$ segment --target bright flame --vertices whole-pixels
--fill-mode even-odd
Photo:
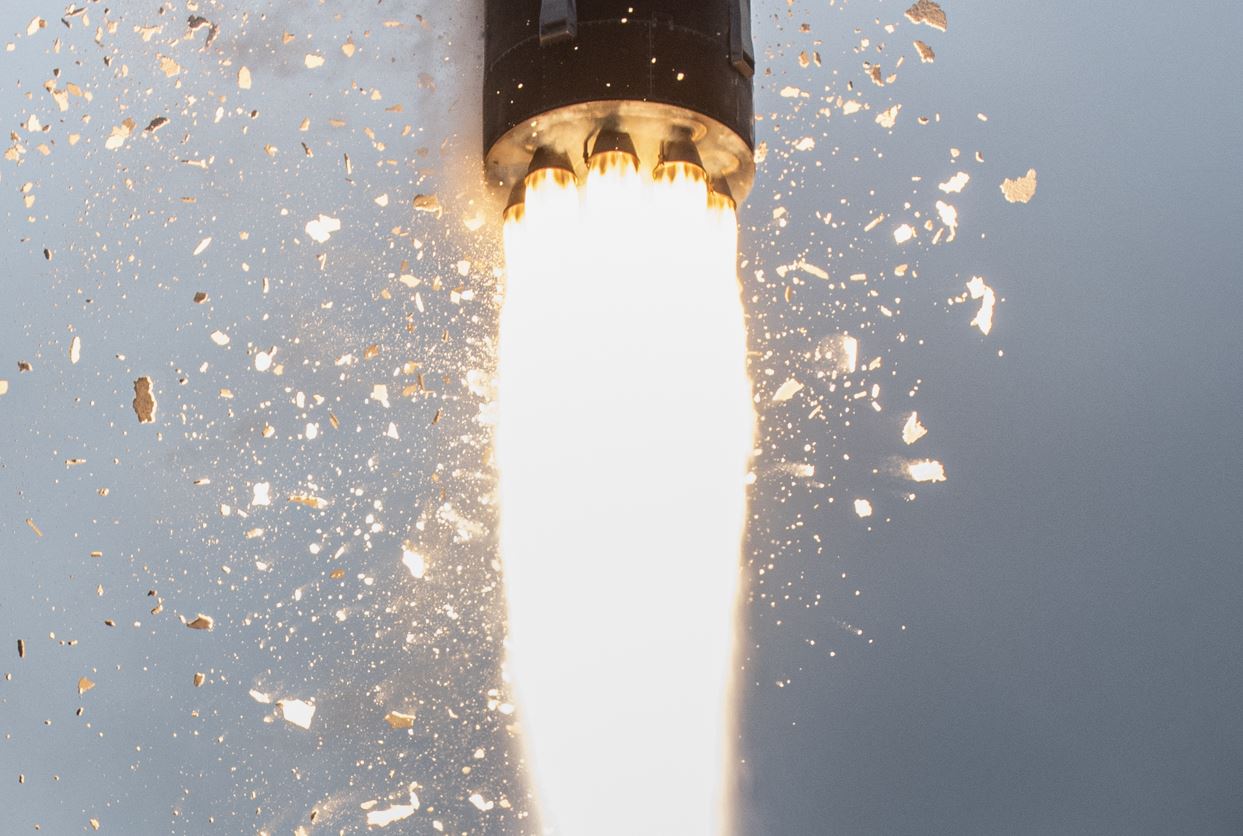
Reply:
[[[740,543],[746,510],[745,486],[755,422],[746,365],[746,338],[736,270],[736,216],[728,202],[710,195],[701,169],[670,165],[657,178],[641,174],[619,154],[594,164],[582,187],[566,172],[543,170],[528,177],[525,205],[508,211],[505,238],[508,272],[499,348],[497,455],[502,509],[501,542],[509,610],[508,667],[517,697],[530,774],[539,795],[545,828],[569,836],[720,833],[723,828],[723,784],[731,754],[732,717],[727,709],[732,676]]]

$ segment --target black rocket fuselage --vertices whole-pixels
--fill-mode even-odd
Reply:
[[[753,52],[749,0],[486,0],[486,34],[483,118],[485,157],[490,177],[501,186],[521,176],[536,149],[551,146],[577,160],[582,158],[582,145],[603,128],[632,134],[641,154],[675,134],[688,134],[699,147],[710,175],[727,181],[740,198],[750,187],[754,174]]]

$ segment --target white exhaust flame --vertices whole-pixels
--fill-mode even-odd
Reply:
[[[736,271],[736,216],[709,192],[701,170],[676,164],[656,179],[613,161],[593,167],[582,187],[566,171],[544,170],[529,178],[524,206],[510,213],[504,230],[508,277],[500,330],[497,449],[501,499],[501,544],[509,608],[508,669],[516,693],[529,770],[547,831],[570,836],[721,833],[724,828],[724,780],[730,765],[733,718],[730,710],[740,546],[746,510],[745,483],[755,423],[746,365],[746,339]]]

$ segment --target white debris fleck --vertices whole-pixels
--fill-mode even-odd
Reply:
[[[276,705],[283,719],[292,724],[308,730],[317,707],[312,703],[298,699],[283,699],[277,701]]]
[[[0,379],[0,396],[6,395],[9,390],[9,384],[7,380]]]
[[[237,75],[237,82],[239,89],[248,90],[252,88],[252,77],[250,69],[246,65],[239,68]]]
[[[966,284],[972,300],[981,300],[981,307],[970,324],[977,327],[985,336],[991,332],[993,321],[993,316],[996,303],[996,296],[994,290],[986,284],[982,277],[974,277]]]
[[[804,385],[793,378],[790,378],[779,387],[772,397],[773,402],[778,403],[788,401],[804,388]]]
[[[420,808],[419,800],[412,790],[410,796],[410,803],[406,804],[393,805],[383,810],[368,810],[366,818],[367,827],[384,827],[395,822],[403,820],[414,814]],[[375,802],[367,802],[371,805]]]
[[[271,506],[270,489],[270,483],[266,482],[261,482],[253,484],[253,494],[251,506]]]
[[[415,579],[423,579],[426,569],[426,562],[424,556],[408,547],[404,547],[401,561]]]
[[[494,802],[485,800],[480,793],[475,792],[469,798],[470,802],[479,810],[485,812],[491,810],[495,806]]]
[[[72,364],[76,364],[79,362],[81,355],[81,345],[82,345],[80,337],[75,335],[71,341],[69,352],[69,359]]]
[[[324,65],[326,59],[322,55],[315,53],[306,53],[304,61],[306,67],[310,69],[318,68]]]
[[[333,233],[338,231],[342,228],[340,220],[320,213],[317,219],[308,222],[305,227],[305,233],[318,243],[326,243]]]
[[[956,229],[958,222],[958,214],[955,207],[942,201],[938,200],[936,203],[936,208],[942,224],[952,229]]]
[[[270,695],[251,688],[248,693],[255,701],[264,704],[269,704],[273,701]]]
[[[386,408],[390,407],[388,388],[386,384],[375,384],[370,395],[370,399],[379,403]]]
[[[909,477],[914,481],[920,483],[937,483],[947,481],[944,466],[938,461],[932,460],[922,460],[907,463],[907,470]]]
[[[794,150],[802,152],[814,149],[816,145],[814,137],[809,136],[805,136],[795,142],[793,145]]]
[[[896,243],[900,244],[907,243],[915,237],[916,231],[912,225],[908,224],[902,224],[893,231],[894,238]]]
[[[192,256],[200,256],[210,245],[212,241],[212,237],[209,236],[202,239],[193,251]]]
[[[254,366],[257,371],[262,372],[268,371],[272,367],[274,349],[270,351],[260,351],[256,353],[254,360]]]
[[[316,423],[307,423],[305,427],[305,436],[307,440],[313,440],[318,437],[319,431],[319,425]]]
[[[969,182],[971,178],[967,172],[959,171],[947,181],[939,184],[938,188],[945,193],[960,193]]]
[[[919,420],[917,412],[912,412],[908,417],[904,425],[902,432],[902,437],[905,444],[910,445],[918,441],[922,438],[927,435],[928,431]]]
[[[854,510],[858,517],[863,518],[871,517],[873,513],[873,508],[871,502],[866,499],[856,499],[854,502]]]
[[[210,336],[212,342],[221,347],[228,345],[230,341],[229,336],[220,330],[215,330]]]

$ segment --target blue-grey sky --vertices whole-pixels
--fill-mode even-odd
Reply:
[[[0,641],[0,831],[134,834],[296,832],[366,832],[365,811],[421,801],[391,832],[525,833],[530,824],[499,664],[503,629],[486,432],[476,370],[490,366],[499,230],[478,182],[479,5],[440,3],[139,2],[60,21],[64,6],[24,0],[0,8],[0,116],[15,159],[0,159],[4,308],[0,331],[0,497]],[[1240,329],[1243,111],[1234,86],[1241,11],[1225,3],[1023,5],[946,0],[947,33],[905,20],[906,3],[754,0],[760,138],[767,153],[742,219],[741,265],[763,421],[750,535],[737,807],[740,834],[1234,834],[1243,830],[1239,595],[1243,585]],[[814,352],[825,338],[856,335],[882,410],[852,407]],[[979,302],[957,302],[978,275],[1002,298],[989,336],[969,326]],[[935,244],[921,225],[939,198],[958,207],[958,240]],[[947,483],[917,487],[897,474],[902,459],[928,456],[945,463]],[[136,377],[152,376],[160,406],[155,424],[140,425],[130,406]],[[259,698],[314,700],[311,729],[295,728]],[[1007,204],[997,186],[1035,167],[1040,181],[1030,204]],[[914,410],[930,433],[908,449],[900,426]],[[322,243],[305,230],[322,212],[343,226]],[[427,575],[414,579],[400,562],[404,546],[426,556]],[[194,13],[220,27],[212,46],[184,24]],[[773,404],[775,388],[791,377],[805,386],[793,400]],[[63,113],[43,84],[78,86]],[[936,189],[958,170],[972,175],[960,196]],[[906,220],[920,227],[916,241],[898,246],[891,231]],[[442,211],[412,211],[415,196],[436,194]],[[181,625],[201,612],[215,619],[210,633]],[[393,710],[416,716],[409,730],[384,722]],[[254,505],[256,483],[271,484],[272,506]],[[919,63],[915,37],[936,49],[935,63]],[[803,260],[829,271],[830,283],[792,266]],[[892,131],[874,118],[901,103]],[[286,500],[291,495],[325,498],[322,509]],[[876,513],[861,520],[852,505],[865,497]]]

